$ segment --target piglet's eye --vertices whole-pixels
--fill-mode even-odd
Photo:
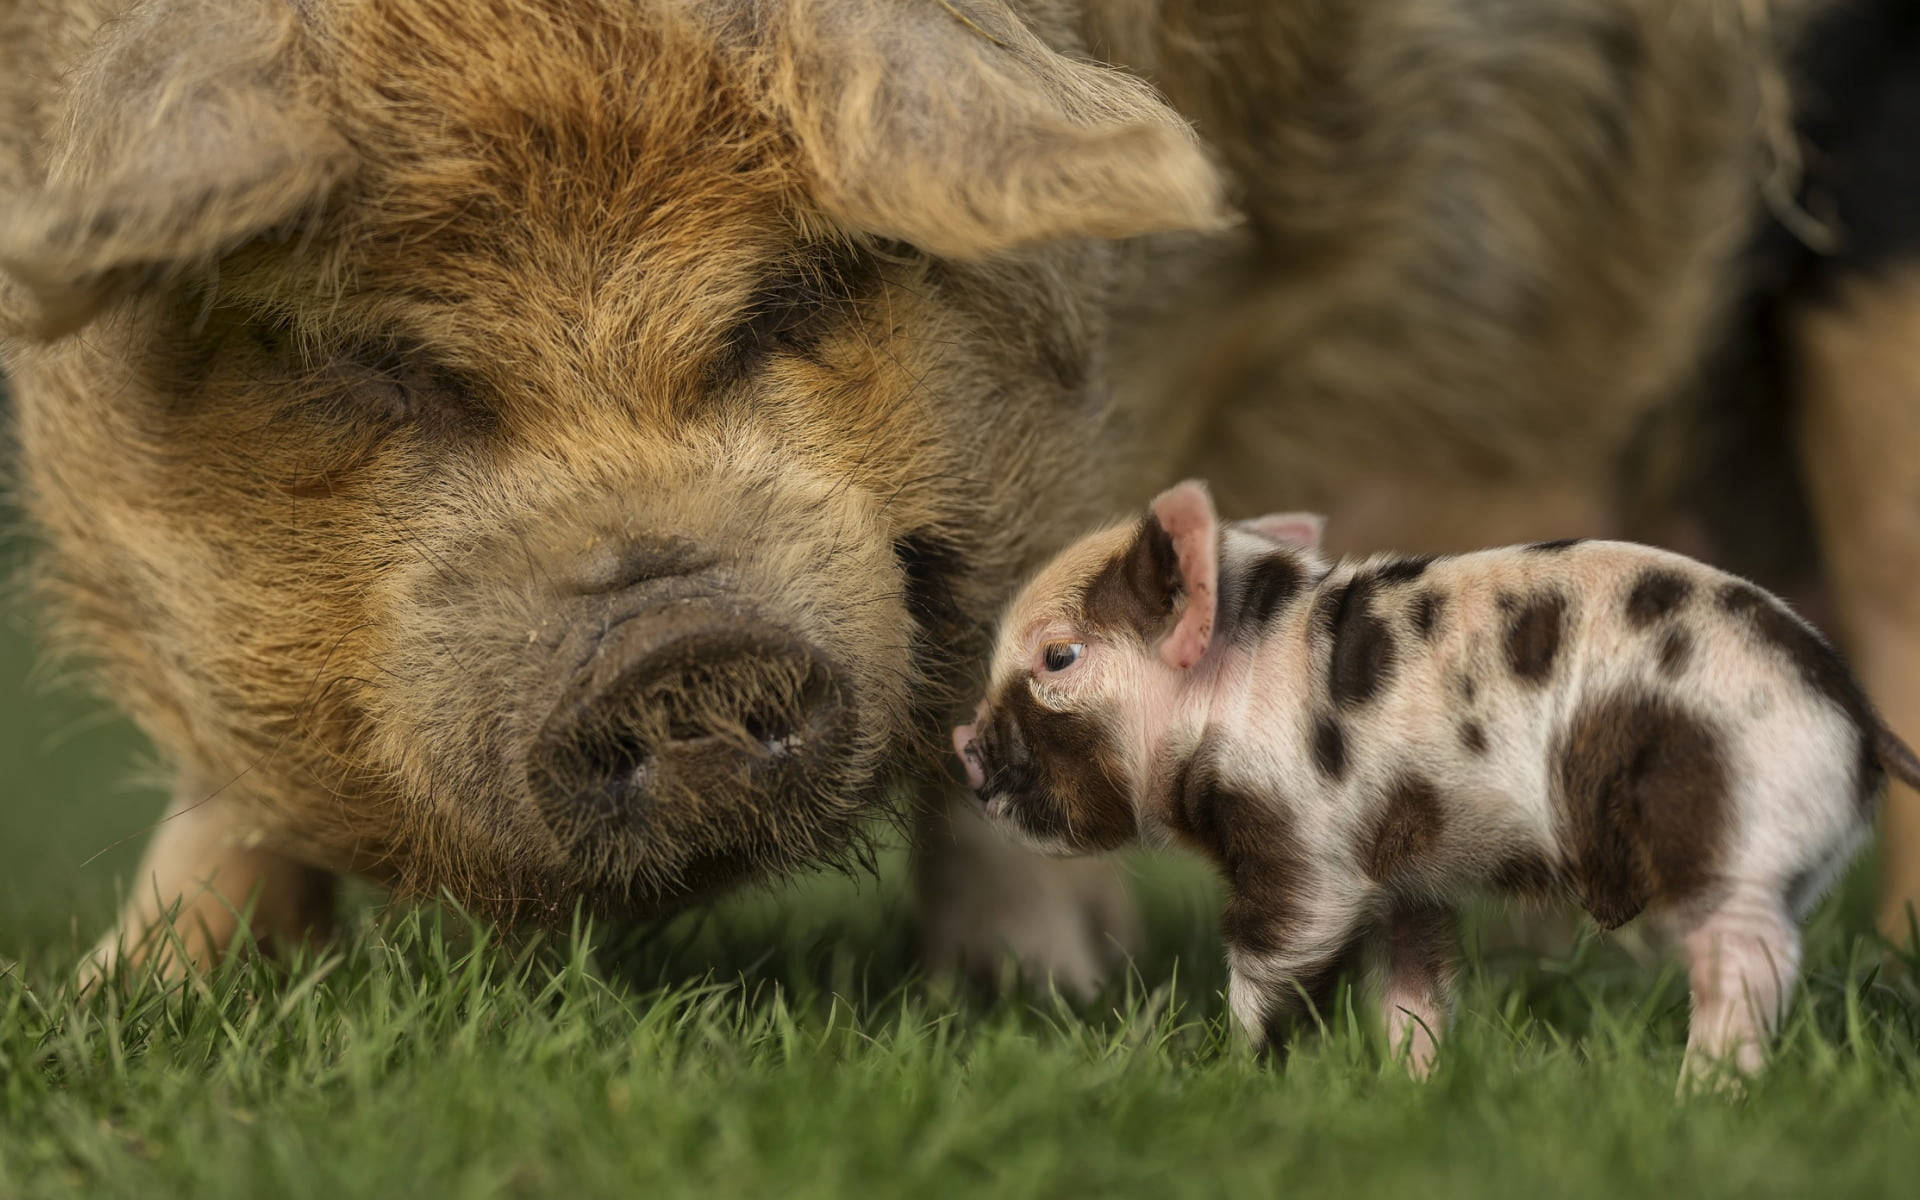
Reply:
[[[1080,659],[1084,652],[1084,643],[1060,641],[1047,644],[1043,649],[1042,662],[1045,669],[1050,672],[1064,671]]]

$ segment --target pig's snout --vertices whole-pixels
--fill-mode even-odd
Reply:
[[[980,762],[980,753],[977,743],[977,730],[974,724],[969,723],[956,727],[952,732],[952,744],[964,768],[968,786],[977,792],[983,788],[986,781]]]
[[[527,780],[546,823],[570,850],[590,852],[596,843],[642,834],[661,823],[664,805],[684,805],[710,818],[731,809],[743,831],[753,816],[809,785],[840,778],[850,749],[852,714],[844,683],[822,652],[797,635],[744,609],[682,553],[647,552],[608,559],[592,586],[581,589],[592,600],[559,650],[561,670],[572,669],[559,701],[532,740]]]

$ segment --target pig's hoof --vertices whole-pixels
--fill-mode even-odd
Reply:
[[[1685,1056],[1675,1089],[1676,1098],[1682,1100],[1698,1097],[1716,1096],[1723,1099],[1738,1100],[1746,1097],[1749,1082],[1760,1070],[1765,1058],[1757,1050],[1751,1054],[1744,1053],[1734,1061],[1714,1059],[1690,1050]]]
[[[110,945],[104,940],[90,949],[75,970],[74,979],[77,990],[83,994],[90,993],[118,974],[119,954],[117,944]]]
[[[1003,841],[989,831],[990,838],[960,837],[923,862],[919,884],[924,958],[935,978],[963,978],[996,990],[1020,981],[1052,985],[1076,1000],[1091,999],[1140,943],[1139,915],[1115,864],[1097,859],[1048,859]]]
[[[134,942],[122,928],[116,927],[98,941],[82,959],[75,972],[75,981],[80,994],[89,993],[110,982],[130,980],[136,972],[150,966],[155,980],[163,984],[178,982],[186,973],[186,965],[179,960],[179,956],[154,945],[158,934]]]
[[[75,971],[77,988],[84,994],[111,982],[129,984],[142,977],[162,986],[180,983],[196,972],[208,969],[218,956],[202,928],[177,924],[130,925],[123,922],[107,932],[85,955]],[[235,925],[229,920],[229,931]]]

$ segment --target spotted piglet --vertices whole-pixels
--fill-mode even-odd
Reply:
[[[1026,843],[1057,853],[1105,852],[1136,841],[1185,844],[1214,860],[1230,887],[1224,919],[1234,1016],[1259,1046],[1301,998],[1322,999],[1345,967],[1366,963],[1385,973],[1380,1002],[1389,1039],[1424,1074],[1445,1018],[1456,949],[1452,903],[1469,890],[1576,900],[1607,929],[1650,911],[1676,935],[1688,958],[1693,1002],[1687,1062],[1756,1070],[1800,962],[1797,924],[1865,842],[1886,769],[1920,784],[1920,761],[1883,727],[1837,654],[1778,600],[1750,584],[1669,552],[1619,542],[1554,542],[1439,558],[1377,558],[1329,566],[1318,553],[1319,519],[1298,513],[1221,525],[1203,484],[1188,481],[1156,498],[1144,518],[1084,537],[1042,570],[1006,612],[977,721],[954,731],[954,745],[990,816]]]

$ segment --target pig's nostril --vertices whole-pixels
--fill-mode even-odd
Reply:
[[[643,797],[652,781],[654,758],[651,748],[635,731],[621,730],[606,738],[581,746],[579,750],[584,776],[596,782],[598,786],[586,789],[586,799],[605,808],[604,816],[611,816]]]
[[[794,713],[770,710],[762,713],[749,712],[743,716],[742,726],[750,740],[769,755],[780,756],[798,749],[803,743],[803,736]]]
[[[664,741],[675,746],[730,740],[773,753],[784,752],[800,739],[800,730],[811,707],[805,696],[752,695],[734,704],[714,703],[711,694],[728,686],[700,672],[671,680],[648,700],[664,724]]]

